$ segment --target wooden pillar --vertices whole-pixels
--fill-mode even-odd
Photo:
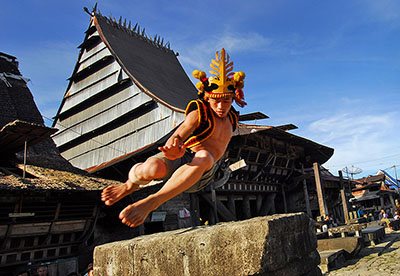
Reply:
[[[384,207],[384,199],[382,194],[380,197],[380,202],[381,206],[380,206],[382,210]]]
[[[209,209],[209,217],[210,217],[209,221],[209,225],[215,225],[216,223],[215,213],[213,209],[211,209],[213,208]]]
[[[263,203],[259,213],[257,214],[260,216],[264,216],[270,214],[274,214],[275,212],[275,201],[276,193],[271,193],[264,196],[264,198]]]
[[[251,214],[250,203],[249,194],[248,196],[247,194],[243,196],[243,214],[245,218],[246,219],[247,219],[251,218]]]
[[[345,192],[344,184],[343,179],[342,171],[340,170],[338,171],[339,175],[341,191],[341,197],[343,209],[345,221],[346,224],[349,224],[349,214],[347,200]]]
[[[305,200],[306,206],[306,210],[309,217],[312,217],[310,202],[308,193],[307,182],[305,177],[303,180],[303,188]],[[302,164],[301,163],[302,175],[305,176],[304,169],[304,165]]]
[[[216,201],[218,213],[221,218],[226,221],[233,221],[237,220],[235,215],[234,215],[230,212],[226,206],[217,199]],[[211,207],[213,204],[211,196],[209,193],[202,193],[204,194],[200,194],[207,202]],[[210,209],[213,214],[212,206]]]
[[[395,211],[396,211],[396,207],[393,196],[391,195],[389,195],[390,200],[392,207],[392,211],[391,212],[393,216]]]
[[[324,194],[324,192],[320,176],[319,164],[318,163],[314,163],[313,166],[315,178],[316,187],[317,191],[318,200],[320,212],[320,216],[325,218],[326,214],[328,213],[325,199]]]
[[[256,213],[259,214],[262,206],[263,196],[263,194],[259,193],[256,196]]]
[[[229,193],[228,198],[227,206],[230,212],[235,216],[236,216],[236,207],[234,197],[231,193],[230,195]]]
[[[193,227],[194,226],[199,226],[200,224],[200,211],[199,200],[198,195],[194,193],[190,193],[190,210],[192,222]]]
[[[216,192],[214,188],[213,189],[213,185],[210,185],[211,191],[212,206],[214,213],[215,222],[214,224],[218,223],[219,221],[218,216],[217,203]]]
[[[287,209],[286,192],[285,194],[284,184],[282,184],[281,187],[282,196],[283,200],[284,208],[284,213],[287,213],[288,212]]]

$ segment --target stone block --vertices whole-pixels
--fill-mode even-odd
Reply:
[[[358,237],[354,236],[352,237],[347,237],[341,238],[343,237],[336,238],[322,239],[318,240],[318,248],[317,246],[318,251],[331,250],[344,249],[346,253],[345,255],[346,257],[352,255],[352,256],[357,255],[362,248],[364,244],[364,241],[362,237]]]
[[[134,239],[106,244],[96,247],[94,254],[94,276],[135,275],[150,275],[154,276],[177,275],[210,275],[292,275],[314,275],[320,260],[317,249],[317,241],[312,221],[303,213],[296,213],[253,218],[245,221],[222,223],[212,226],[206,226],[189,228],[143,236]]]

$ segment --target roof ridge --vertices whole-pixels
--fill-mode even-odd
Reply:
[[[125,32],[150,44],[155,47],[163,50],[167,52],[170,52],[176,55],[176,56],[180,54],[176,53],[171,49],[169,41],[164,42],[164,38],[156,34],[153,38],[146,33],[145,28],[141,28],[139,24],[137,23],[133,26],[130,19],[128,25],[126,17],[124,21],[121,15],[118,21],[111,15],[107,17],[101,14],[100,10],[96,6],[93,10],[91,16],[98,16],[104,19],[106,23]]]

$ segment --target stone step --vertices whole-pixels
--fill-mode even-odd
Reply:
[[[344,264],[346,260],[344,256],[345,252],[343,249],[337,249],[335,250],[327,250],[319,251],[320,256],[321,260],[319,267],[320,268],[322,273],[325,273],[329,271],[334,268],[338,268]]]
[[[370,226],[365,229],[362,230],[362,235],[364,239],[364,242],[369,243],[372,245],[375,245],[379,243],[383,240],[385,239],[385,227],[381,226]]]
[[[337,250],[342,249],[346,252],[345,257],[348,258],[351,256],[353,256],[357,255],[364,245],[364,239],[361,237],[346,237],[342,238],[340,237],[338,238],[332,238],[322,239],[318,240],[318,245],[317,250],[320,252],[326,250]]]

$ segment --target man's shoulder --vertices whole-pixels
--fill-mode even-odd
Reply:
[[[186,108],[185,113],[186,116],[191,112],[195,110],[203,110],[207,108],[206,102],[202,100],[198,99],[197,100],[193,100],[189,102]]]

